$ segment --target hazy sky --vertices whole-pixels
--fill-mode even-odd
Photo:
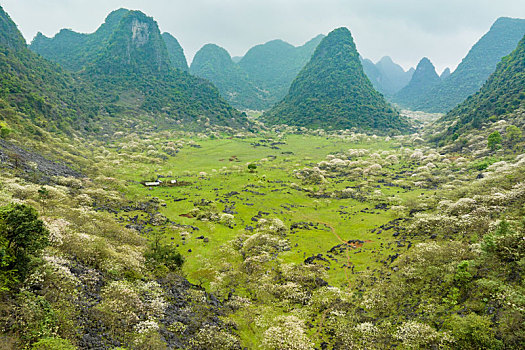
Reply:
[[[81,32],[94,32],[109,12],[121,7],[141,10],[156,19],[162,31],[170,32],[179,40],[184,49],[189,62],[199,47],[207,43],[214,43],[224,47],[234,56],[243,55],[252,46],[277,38],[299,45],[320,33],[326,34],[336,27],[345,26],[351,30],[359,51],[363,56],[376,61],[386,54],[406,68],[413,66],[424,56],[429,57],[439,72],[447,66],[454,68],[466,54],[471,46],[486,32],[497,18],[503,16],[525,18],[525,0],[519,0],[127,0],[0,0],[1,4],[17,24],[29,43],[39,30],[48,36],[52,36],[62,28],[69,28]]]

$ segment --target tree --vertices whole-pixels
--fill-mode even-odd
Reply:
[[[5,122],[0,121],[0,138],[4,138],[4,139],[10,134],[12,130],[9,128]]]
[[[487,140],[488,142],[488,148],[493,151],[500,147],[501,142],[502,144],[502,139],[501,134],[497,131],[495,131],[489,135]]]
[[[250,173],[256,172],[254,171],[257,169],[257,165],[252,163],[248,165],[248,169]]]
[[[0,289],[6,290],[14,283],[25,276],[30,271],[30,263],[34,255],[49,244],[48,232],[35,209],[23,204],[17,204],[0,208]]]
[[[513,146],[521,139],[522,135],[521,129],[514,125],[508,125],[506,129],[506,138],[508,142],[511,146]]]
[[[50,192],[44,186],[40,186],[42,187],[38,190],[38,195],[42,210],[45,216],[46,203],[47,199],[51,198],[50,197]]]

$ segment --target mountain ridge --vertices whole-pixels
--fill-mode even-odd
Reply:
[[[315,128],[357,128],[361,130],[372,130],[376,132],[398,132],[405,131],[410,129],[409,123],[395,111],[373,87],[371,83],[364,73],[357,50],[350,31],[343,27],[334,30],[322,40],[316,49],[309,63],[304,67],[291,85],[288,95],[271,110],[263,115],[263,119],[272,124],[285,124]]]

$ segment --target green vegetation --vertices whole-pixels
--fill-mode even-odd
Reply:
[[[188,71],[189,69],[183,49],[175,37],[168,33],[162,33],[162,37],[166,45],[167,50],[172,66],[177,69],[185,71]]]
[[[476,93],[495,70],[502,57],[511,53],[525,33],[525,19],[518,19],[501,17],[495,22],[490,29],[472,48],[456,69],[448,78],[444,79],[442,83],[438,84],[419,100],[410,105],[412,109],[430,112],[448,112],[471,95]]]
[[[330,33],[318,46],[311,60],[303,69],[294,81],[287,96],[271,110],[263,115],[263,119],[271,124],[286,124],[312,128],[327,128],[340,129],[353,128],[381,133],[398,132],[405,132],[411,129],[407,120],[399,115],[372,86],[369,80],[365,75],[350,31],[345,28],[339,28]]]
[[[202,47],[196,55],[192,63],[190,70],[192,74],[209,80],[216,85],[220,92],[222,97],[234,106],[242,110],[266,110],[270,108],[285,96],[293,80],[301,69],[309,60],[318,44],[324,36],[320,35],[299,47],[295,47],[281,40],[274,40],[262,45],[258,45],[250,49],[245,56],[234,62],[226,50],[213,44],[208,44]]]
[[[29,47],[33,51],[50,60],[59,64],[66,69],[77,72],[96,59],[96,58],[104,49],[105,45],[120,22],[130,11],[126,9],[120,9],[110,13],[104,22],[97,31],[92,34],[87,34],[77,33],[69,29],[63,29],[53,38],[47,38],[42,33],[38,33]]]
[[[42,221],[38,219],[38,214],[34,209],[25,205],[16,205],[0,208],[0,291],[7,291],[19,281],[24,279],[31,270],[31,261],[36,253],[48,245],[48,233]]]
[[[62,339],[58,338],[44,338],[33,345],[32,350],[75,350],[78,349],[74,346],[67,340]]]
[[[501,134],[497,131],[495,131],[488,136],[487,142],[488,148],[492,150],[496,150],[501,144],[502,143],[502,139]]]
[[[291,84],[297,75],[301,70],[309,61],[316,48],[324,37],[324,35],[319,35],[301,46],[295,47],[281,40],[276,40],[270,41],[264,44],[255,46],[248,51],[244,57],[239,61],[239,65],[256,87],[268,94],[263,102],[262,108],[252,108],[250,109],[268,110],[286,96]]]
[[[78,73],[66,73],[25,48],[7,14],[0,12],[1,77],[0,111],[0,349],[262,349],[266,350],[319,349],[521,349],[525,341],[525,219],[525,111],[521,108],[509,108],[501,118],[491,111],[478,127],[460,119],[486,105],[476,104],[452,120],[412,112],[418,130],[406,135],[410,124],[387,105],[364,74],[349,30],[340,28],[325,38],[295,82],[279,113],[250,113],[250,124],[223,102],[211,85],[174,67],[155,22],[138,11],[116,11],[99,31],[105,34],[104,48]],[[501,91],[492,102],[511,97],[522,76],[520,47],[497,68],[504,73],[479,94]],[[277,125],[267,126],[260,120],[272,117]],[[214,46],[217,58],[232,59]],[[181,128],[169,127],[177,115]],[[291,120],[299,126],[279,124]]]
[[[173,68],[167,50],[156,23],[152,19],[137,11],[119,10],[110,14],[103,25],[94,34],[86,35],[89,40],[74,47],[59,47],[58,51],[66,55],[82,55],[82,57],[65,56],[63,60],[80,65],[68,68],[81,71],[70,75],[25,48],[25,44],[16,50],[6,47],[0,55],[0,78],[2,85],[0,92],[0,107],[3,111],[1,116],[16,130],[42,137],[42,129],[50,131],[60,130],[71,132],[73,128],[89,132],[127,130],[131,127],[154,128],[179,127],[183,121],[187,127],[202,128],[199,119],[205,119],[217,126],[247,126],[247,119],[221,99],[215,87],[205,81]],[[4,11],[1,20],[12,23]],[[128,43],[133,49],[128,52]]]
[[[519,43],[516,49],[508,56],[503,58],[498,65],[496,70],[483,86],[479,92],[470,97],[464,102],[452,110],[444,119],[449,120],[457,119],[458,123],[447,130],[447,135],[467,130],[480,128],[483,125],[491,122],[495,122],[501,119],[505,119],[508,114],[525,106],[525,94],[523,90],[525,83],[525,36]],[[512,142],[521,136],[520,130],[515,128],[510,129],[509,141]]]
[[[213,44],[207,44],[200,49],[196,54],[193,60],[189,71],[196,76],[206,79],[214,83],[223,97],[236,108],[245,109],[259,110],[264,108],[267,93],[256,87],[249,79],[246,73],[237,64],[233,62],[229,54],[225,49]]]

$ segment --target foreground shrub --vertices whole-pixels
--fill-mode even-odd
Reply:
[[[57,338],[44,338],[39,341],[33,345],[32,350],[76,350],[77,348],[71,344],[68,340]]]
[[[48,232],[43,223],[38,217],[36,210],[24,204],[18,204],[0,208],[0,290],[7,290],[12,284],[26,276],[30,270],[31,260],[36,253],[48,245]]]

